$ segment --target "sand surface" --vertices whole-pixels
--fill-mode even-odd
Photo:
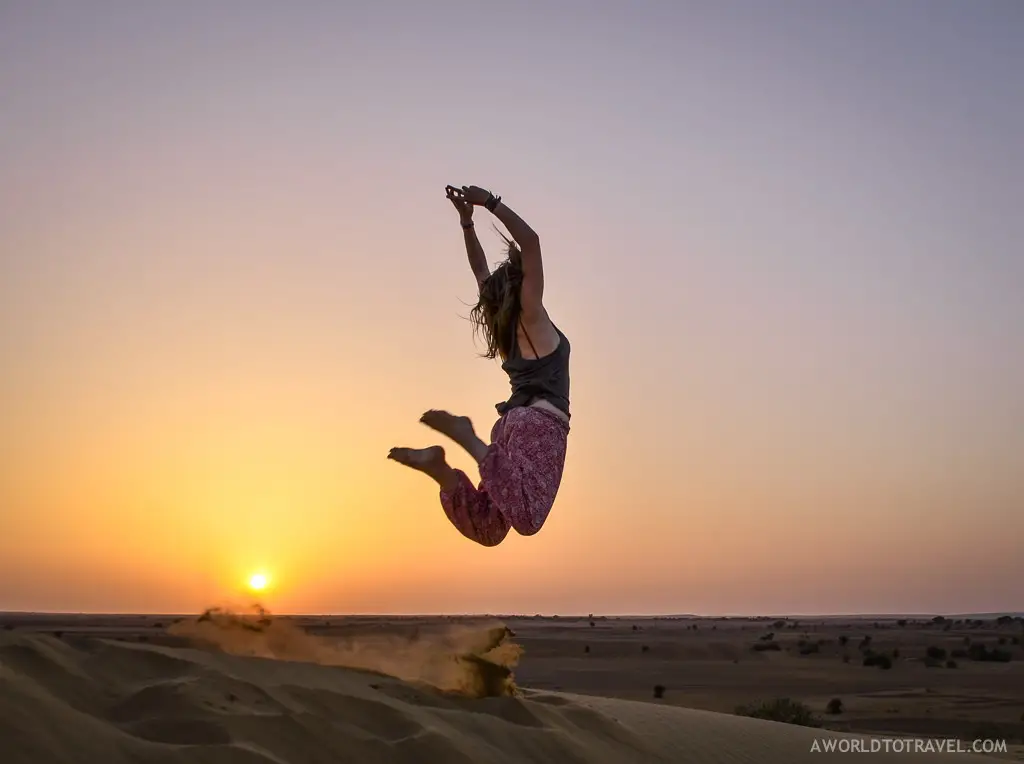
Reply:
[[[651,656],[658,643],[651,625],[614,624],[602,646],[596,638],[597,625],[523,621],[512,624],[515,637],[494,623],[408,622],[388,627],[369,621],[347,629],[325,620],[252,630],[192,619],[156,629],[151,619],[143,623],[93,621],[90,627],[62,629],[59,637],[27,624],[0,631],[0,760],[6,764],[58,762],[443,762],[452,764],[494,762],[597,762],[707,762],[711,763],[820,761],[852,754],[812,752],[813,741],[857,737],[847,733],[777,723],[675,705],[687,697],[670,686],[660,702],[601,697],[582,686],[570,691],[538,687],[552,654],[563,652],[561,682],[572,686],[581,658],[567,656],[558,645],[568,639],[578,651],[581,637],[593,646],[589,655],[612,650],[613,632],[652,643],[643,654],[662,675],[670,662],[690,667],[692,676],[712,677],[707,658],[691,655],[700,643],[675,639],[680,654],[673,660]],[[992,758],[952,753],[875,753],[870,760],[987,761]],[[621,675],[649,682],[648,670],[624,656],[616,660]],[[368,668],[384,659],[395,678]],[[601,655],[595,655],[592,676],[601,676]],[[722,673],[732,658],[709,661]],[[857,667],[869,677],[895,674]],[[748,673],[758,671],[761,660],[750,659]],[[618,695],[629,694],[628,681],[620,682]],[[724,650],[713,640],[703,650]]]

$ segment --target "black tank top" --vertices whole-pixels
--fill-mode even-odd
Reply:
[[[570,344],[566,336],[555,326],[560,339],[557,348],[546,356],[533,359],[524,358],[519,350],[517,328],[521,321],[517,321],[513,326],[513,335],[509,357],[502,363],[502,368],[509,376],[512,394],[508,400],[496,405],[497,412],[502,415],[512,408],[526,406],[538,398],[546,400],[569,416],[569,395],[570,385],[569,370]],[[524,327],[523,331],[531,348],[538,355]]]

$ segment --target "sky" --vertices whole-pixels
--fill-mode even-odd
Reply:
[[[0,610],[187,613],[249,598],[244,582],[257,571],[270,578],[260,600],[275,613],[932,613],[1019,610],[1024,567],[1024,73],[1024,5],[1014,0],[623,2],[220,2],[0,3]],[[541,235],[548,312],[572,342],[572,426],[561,492],[542,532],[486,549],[465,539],[445,520],[433,482],[384,458],[392,446],[438,443],[417,417],[431,407],[469,415],[486,434],[509,387],[497,363],[481,358],[466,316],[476,297],[456,213],[443,195],[446,183],[492,188]],[[485,209],[476,222],[492,262],[502,256]],[[471,458],[448,448],[453,463],[477,479]]]

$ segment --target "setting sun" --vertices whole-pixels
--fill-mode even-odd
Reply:
[[[249,580],[249,587],[255,591],[259,591],[265,589],[268,583],[267,575],[262,574],[254,574]]]

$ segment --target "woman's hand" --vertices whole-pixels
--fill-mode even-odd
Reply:
[[[450,200],[457,210],[460,216],[460,223],[466,225],[472,221],[473,209],[473,205],[467,201],[459,190],[451,186],[446,186],[446,197]]]
[[[491,195],[489,191],[477,186],[462,186],[462,198],[473,205],[484,205]]]

